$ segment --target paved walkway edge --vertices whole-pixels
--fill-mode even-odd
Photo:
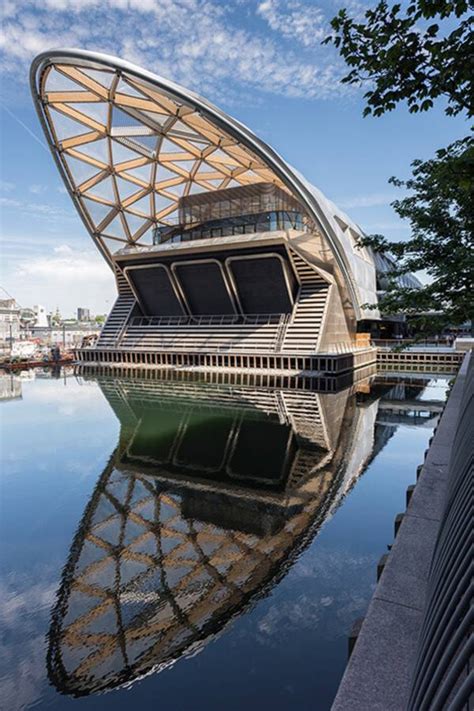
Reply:
[[[332,711],[405,711],[407,707],[424,610],[430,566],[446,500],[450,456],[471,354],[467,354],[460,369],[423,464],[415,487],[373,597],[332,707]]]

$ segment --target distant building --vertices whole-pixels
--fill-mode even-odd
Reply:
[[[44,344],[50,346],[56,345],[68,348],[81,346],[82,340],[85,336],[95,335],[99,335],[101,328],[98,324],[74,323],[63,323],[62,325],[41,327],[35,326],[29,329],[29,333],[30,337],[39,339]]]
[[[77,320],[81,322],[82,321],[90,321],[90,309],[82,307],[78,307],[77,310]]]
[[[0,343],[3,347],[12,341],[19,338],[20,332],[20,314],[21,310],[15,299],[4,299],[0,301]]]
[[[24,329],[26,329],[36,323],[37,316],[33,308],[27,307],[21,309],[20,318],[21,324]]]
[[[45,328],[49,326],[48,317],[45,307],[40,305],[34,305],[33,308],[36,317],[35,326]]]

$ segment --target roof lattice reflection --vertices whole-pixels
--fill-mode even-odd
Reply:
[[[322,523],[337,489],[334,473],[327,471],[319,475],[306,506],[290,517],[280,529],[262,535],[229,529],[191,517],[186,511],[186,498],[150,476],[137,475],[117,470],[111,464],[104,473],[89,504],[71,550],[51,628],[48,661],[51,677],[59,690],[76,695],[87,694],[114,687],[165,667],[185,653],[193,653],[245,606],[264,585],[286,570],[285,563],[299,540]]]
[[[197,652],[285,574],[298,554],[310,542],[346,491],[344,456],[357,438],[358,422],[366,410],[357,410],[347,391],[330,395],[330,414],[338,432],[317,435],[325,427],[313,408],[320,408],[318,394],[301,391],[296,393],[238,388],[217,388],[191,382],[155,382],[101,378],[98,383],[122,425],[117,447],[98,482],[78,528],[63,573],[49,635],[48,667],[51,681],[61,692],[80,696],[117,687],[169,666],[182,656]],[[220,468],[207,477],[205,467],[213,462],[191,447],[195,432],[202,439],[211,436],[219,455],[224,452],[228,462],[233,447],[238,447],[241,426],[247,418],[273,424],[272,442],[287,442],[271,467],[282,465],[289,479],[263,482],[255,447],[246,466],[246,481],[236,475],[222,478]],[[293,393],[295,402],[287,400],[288,416],[298,406],[301,416],[290,429],[282,419],[279,398]],[[217,437],[212,411],[230,437]],[[184,451],[195,452],[194,459],[185,462]],[[308,430],[303,426],[308,416],[312,424]],[[360,475],[360,461],[351,476]]]

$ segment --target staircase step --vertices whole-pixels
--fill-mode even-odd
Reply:
[[[282,352],[296,350],[303,352],[312,352],[316,349],[329,290],[329,285],[312,268],[307,262],[296,254],[292,253],[293,262],[300,282],[298,300],[294,308],[292,318],[287,327],[281,348]]]

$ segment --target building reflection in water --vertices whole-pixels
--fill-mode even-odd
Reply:
[[[167,667],[184,654],[194,654],[259,596],[265,594],[284,574],[303,547],[309,543],[366,466],[374,451],[381,448],[395,428],[376,424],[379,398],[390,389],[390,385],[371,389],[369,379],[337,393],[324,394],[298,390],[233,386],[210,386],[204,383],[103,378],[98,382],[121,424],[118,446],[100,478],[77,531],[63,575],[50,630],[48,668],[51,681],[63,694],[84,695],[113,688]]]

